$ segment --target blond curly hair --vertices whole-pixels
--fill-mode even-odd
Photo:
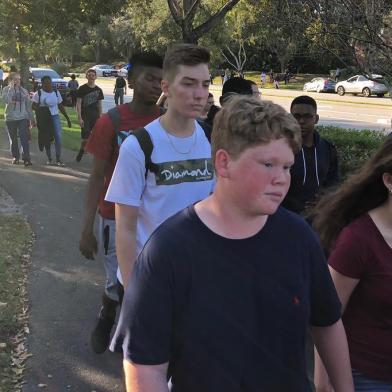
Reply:
[[[261,101],[248,95],[236,95],[230,98],[230,101],[215,115],[211,141],[212,147],[212,156],[214,160],[216,153],[220,148],[226,151],[235,159],[246,149],[261,144],[266,144],[273,140],[285,138],[289,144],[294,154],[300,150],[302,144],[301,131],[298,123],[291,114],[287,113],[282,107],[269,101]]]

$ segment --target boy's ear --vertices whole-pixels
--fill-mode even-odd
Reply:
[[[167,80],[163,79],[161,81],[161,87],[162,91],[166,97],[167,96],[169,95],[169,82]]]

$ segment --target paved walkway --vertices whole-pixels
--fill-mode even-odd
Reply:
[[[64,151],[63,158],[68,167],[62,168],[44,166],[45,155],[37,150],[36,142],[31,142],[33,166],[26,169],[23,165],[15,166],[10,164],[8,138],[4,130],[0,128],[0,184],[12,197],[26,216],[34,231],[36,238],[33,250],[29,283],[30,315],[30,334],[28,339],[29,351],[33,355],[27,362],[26,382],[22,392],[48,391],[53,392],[73,391],[82,392],[112,392],[123,391],[121,357],[111,353],[96,356],[89,347],[89,339],[99,307],[104,275],[103,267],[100,260],[88,261],[78,253],[78,238],[80,233],[82,208],[89,168],[91,160],[86,156],[79,165],[74,161],[75,152]],[[37,384],[46,384],[46,388],[40,388]]]

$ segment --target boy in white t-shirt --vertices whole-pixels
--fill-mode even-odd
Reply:
[[[115,203],[116,217],[116,244],[120,272],[117,276],[126,289],[136,257],[151,234],[162,222],[185,207],[205,198],[212,192],[214,179],[210,145],[202,129],[195,119],[199,117],[207,101],[210,82],[208,64],[211,56],[206,49],[190,44],[180,44],[169,48],[164,58],[163,71],[162,90],[168,101],[168,109],[165,114],[145,127],[151,139],[153,146],[151,160],[155,167],[154,173],[146,170],[145,156],[135,136],[128,137],[121,146],[118,161],[105,199]]]
[[[37,124],[39,131],[39,145],[45,148],[47,156],[47,164],[52,165],[51,146],[52,135],[46,131],[49,127],[53,130],[53,134],[55,143],[56,163],[59,166],[64,166],[64,164],[61,160],[61,139],[62,129],[60,120],[59,111],[63,114],[67,121],[68,127],[72,126],[70,119],[64,108],[61,95],[58,91],[54,91],[52,85],[52,79],[46,75],[41,78],[42,89],[39,89],[34,95],[32,99],[33,103],[32,107],[37,116]],[[45,121],[46,118],[50,121]]]

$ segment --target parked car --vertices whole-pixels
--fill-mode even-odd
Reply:
[[[336,92],[341,96],[347,93],[358,94],[362,94],[367,97],[372,95],[376,95],[379,97],[383,97],[388,91],[386,84],[383,79],[376,77],[370,77],[362,75],[356,75],[344,81],[338,82],[335,87]],[[381,76],[379,75],[371,75],[374,76]]]
[[[61,94],[62,98],[65,103],[67,102],[68,86],[68,82],[62,78],[57,72],[52,69],[48,68],[30,68],[30,76],[29,78],[32,83],[33,89],[35,91],[42,86],[41,80],[43,76],[47,76],[51,77],[52,81],[52,85],[53,89],[55,89]]]
[[[320,92],[335,92],[335,86],[336,82],[333,80],[329,78],[317,77],[318,78],[313,78],[311,81],[304,84],[303,91],[307,91],[309,92],[313,91]]]
[[[117,70],[117,76],[121,76],[127,78],[128,74],[128,70],[126,66],[125,67],[121,67],[123,68]]]
[[[105,64],[101,64],[99,65],[95,65],[90,68],[93,69],[96,71],[98,77],[102,77],[117,76],[117,70],[115,69],[110,65]]]

